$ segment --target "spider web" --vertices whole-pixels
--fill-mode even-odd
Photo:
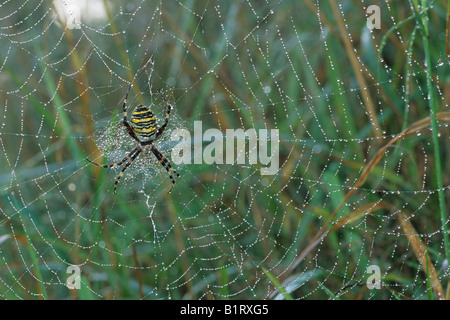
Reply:
[[[21,2],[10,0],[0,4],[0,81],[1,85],[0,132],[1,158],[0,297],[4,299],[70,298],[127,299],[283,299],[270,277],[278,278],[289,294],[298,299],[327,298],[329,290],[339,297],[384,298],[406,297],[416,299],[427,297],[428,278],[435,293],[447,277],[443,235],[449,220],[440,221],[431,128],[416,123],[427,117],[428,92],[422,55],[407,48],[418,47],[419,32],[398,28],[391,35],[377,64],[381,38],[391,28],[413,14],[397,2],[377,1],[382,11],[383,29],[373,31],[366,27],[368,1],[174,1],[101,1]],[[166,172],[152,155],[140,155],[124,174],[114,196],[112,189],[120,169],[103,169],[90,165],[84,157],[103,163],[118,162],[137,145],[122,126],[122,103],[130,81],[134,84],[128,98],[128,113],[139,103],[151,106],[161,125],[166,107],[156,89],[160,88],[174,108],[167,129],[155,145],[171,161],[174,144],[170,135],[181,128],[193,133],[195,121],[201,121],[204,129],[278,129],[280,137],[279,168],[276,174],[261,176],[259,164],[172,164],[180,174],[172,193],[167,193],[171,184]],[[441,114],[448,111],[448,68],[442,30],[430,35],[439,55],[433,58],[433,84]],[[375,265],[381,270],[383,289],[367,290],[368,267]],[[438,127],[443,160],[448,150],[448,124],[440,121]],[[69,266],[79,266],[81,281],[79,289],[68,289]],[[419,257],[425,251],[433,266],[427,279]],[[415,130],[385,149],[407,127]],[[435,3],[436,19],[442,19],[443,8]],[[444,193],[448,197],[448,177],[444,176]],[[404,59],[401,70],[392,66]],[[443,161],[444,174],[449,165]]]

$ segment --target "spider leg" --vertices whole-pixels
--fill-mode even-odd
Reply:
[[[133,149],[130,153],[119,162],[117,163],[106,165],[99,164],[90,160],[91,159],[86,158],[86,160],[95,165],[98,166],[105,168],[111,168],[116,167],[121,165],[129,159],[140,147],[139,144],[137,147]]]
[[[123,103],[123,124],[126,128],[129,135],[139,143],[141,143],[141,142],[138,138],[129,124],[127,120],[127,110],[126,112],[127,101],[128,95],[132,86],[131,82],[130,85],[128,89],[125,97]]]
[[[170,180],[171,178],[172,184],[172,185],[169,191],[167,192],[169,193],[171,192],[175,184],[175,180],[172,175],[171,171],[177,176],[175,177],[179,177],[179,176],[178,172],[174,169],[173,168],[170,163],[165,157],[153,144],[151,150],[156,157],[159,161],[161,165],[165,168],[168,173]]]
[[[155,135],[155,138],[153,139],[157,139],[164,131],[168,124],[169,118],[170,118],[170,114],[172,107],[170,103],[167,100],[164,94],[158,89],[157,90],[158,92],[162,97],[167,106],[167,109],[165,113],[165,121],[163,125],[159,128]]]
[[[141,152],[143,150],[139,147],[141,146],[137,146],[138,149],[128,162],[126,164],[121,171],[119,175],[116,179],[114,186],[114,194],[116,193],[116,189],[119,182],[119,181],[124,173],[124,172],[132,163]]]
[[[170,163],[165,156],[163,156],[161,152],[153,145],[152,144],[153,149],[159,154],[163,162],[163,166],[164,164],[165,168],[169,168],[176,176],[177,177],[181,176],[180,175],[171,165]]]

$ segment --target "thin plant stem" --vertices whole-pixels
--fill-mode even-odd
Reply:
[[[439,141],[439,130],[436,115],[436,104],[433,87],[431,64],[431,56],[429,40],[428,17],[426,13],[420,15],[422,24],[422,35],[424,47],[426,70],[426,75],[428,94],[428,98],[430,110],[430,118],[435,162],[436,172],[436,177],[438,197],[444,244],[446,260],[450,262],[450,246],[447,222],[446,208],[442,174],[441,157]],[[422,1],[422,6],[426,5],[425,1]]]

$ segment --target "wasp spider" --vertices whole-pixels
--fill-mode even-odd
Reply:
[[[150,108],[143,105],[139,105],[136,107],[131,115],[131,125],[127,120],[127,113],[126,109],[127,105],[127,98],[132,85],[130,84],[123,102],[123,124],[126,128],[129,135],[139,143],[127,156],[117,163],[106,165],[99,164],[87,159],[92,164],[105,168],[110,168],[117,167],[125,163],[125,165],[116,179],[114,186],[114,193],[116,193],[117,186],[125,170],[130,166],[140,153],[146,154],[153,153],[160,163],[167,171],[172,183],[169,193],[171,192],[175,184],[175,180],[172,173],[177,177],[179,177],[178,173],[164,156],[153,144],[154,141],[159,138],[166,128],[167,127],[172,107],[167,100],[164,95],[158,88],[157,91],[162,97],[167,106],[164,123],[157,129],[157,121],[155,116]]]

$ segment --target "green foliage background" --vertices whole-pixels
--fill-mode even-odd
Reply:
[[[432,299],[448,297],[448,203],[449,187],[448,134],[450,83],[446,46],[447,4],[443,1],[253,1],[104,1],[96,2],[104,18],[89,20],[87,13],[81,12],[81,29],[69,29],[51,2],[4,2],[0,22],[0,164],[0,297],[4,299],[331,299]],[[122,157],[135,146],[120,124],[122,102],[130,80],[134,85],[129,98],[129,110],[138,103],[151,104],[161,120],[165,108],[155,88],[161,88],[175,108],[168,129],[193,129],[193,121],[202,121],[203,129],[276,128],[281,133],[279,174],[261,177],[258,165],[176,165],[181,174],[172,193],[167,195],[170,183],[164,170],[145,156],[126,172],[116,195],[111,192],[117,173],[89,165],[84,157],[109,163]],[[381,6],[381,30],[368,30],[366,8],[373,3]],[[380,290],[369,290],[365,285],[370,264],[380,266],[383,285]],[[67,266],[80,265],[82,278],[79,291],[66,288]],[[171,144],[168,133],[158,147],[170,158]]]

